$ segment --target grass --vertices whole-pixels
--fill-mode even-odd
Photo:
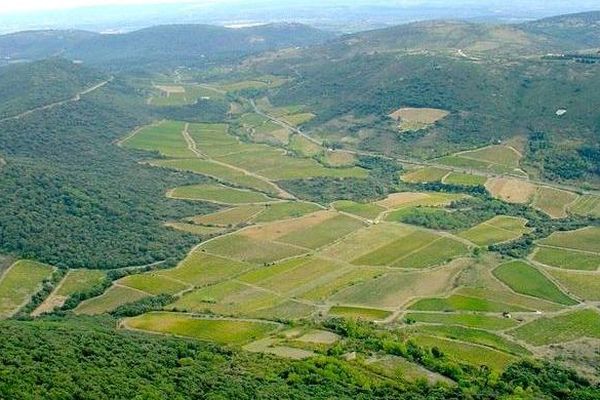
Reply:
[[[576,270],[595,271],[600,267],[600,254],[598,255],[569,250],[567,249],[547,247],[540,246],[536,249],[532,259],[537,262],[554,267]]]
[[[491,349],[478,345],[474,345],[462,342],[429,336],[421,335],[410,338],[420,345],[431,348],[436,347],[441,350],[444,354],[458,362],[465,362],[479,368],[482,365],[486,365],[493,370],[498,372],[503,371],[506,366],[515,360],[515,357],[506,353]]]
[[[39,289],[43,281],[51,275],[54,270],[51,266],[31,261],[22,260],[16,262],[6,270],[0,279],[0,318],[6,318],[17,312],[19,308],[29,301],[29,300]]]
[[[310,305],[290,300],[286,300],[276,305],[248,313],[249,316],[255,318],[277,320],[294,320],[308,317],[315,312],[315,307]]]
[[[386,209],[376,204],[370,203],[358,203],[353,201],[347,200],[341,200],[333,203],[332,205],[336,210],[347,213],[356,215],[366,219],[373,220]]]
[[[507,311],[523,312],[532,310],[520,306],[482,298],[454,294],[445,298],[431,298],[419,300],[409,307],[410,310],[423,311],[437,311],[450,312],[463,311],[486,312],[494,312],[501,313]]]
[[[487,180],[487,177],[479,175],[468,174],[464,173],[452,172],[444,178],[443,183],[448,184],[468,186],[483,186]]]
[[[589,301],[600,301],[600,274],[594,273],[577,272],[557,270],[549,269],[547,272],[564,287],[571,293],[582,299]]]
[[[565,305],[574,305],[578,303],[564,293],[551,281],[534,267],[522,261],[515,261],[502,264],[493,270],[493,274],[513,290],[518,293],[543,299]]]
[[[404,192],[389,195],[386,199],[377,202],[377,204],[389,209],[400,209],[409,207],[424,206],[441,206],[449,204],[454,201],[464,198],[466,196],[461,194],[441,193]]]
[[[199,236],[204,237],[216,235],[223,232],[225,230],[220,227],[204,226],[186,222],[180,222],[182,223],[174,222],[169,222],[164,225],[173,229],[174,229],[193,234]]]
[[[482,223],[459,234],[459,236],[468,240],[480,246],[487,246],[493,244],[504,242],[516,239],[520,237],[525,233],[529,232],[529,229],[525,227],[527,220],[520,218],[505,216],[496,216],[489,220]]]
[[[235,226],[247,222],[264,210],[264,207],[259,205],[246,205],[245,206],[241,206],[223,210],[216,213],[208,214],[190,218],[191,221],[197,224],[206,225],[211,225],[224,227],[231,226]]]
[[[424,231],[416,231],[409,235],[382,246],[366,254],[351,261],[354,265],[371,265],[375,266],[382,265],[391,265],[396,261],[409,255],[410,253],[430,245],[434,241],[440,237],[438,235]]]
[[[431,108],[401,108],[390,114],[391,118],[399,122],[399,128],[401,132],[414,131],[424,129],[447,116],[449,112],[444,110]]]
[[[329,311],[329,315],[346,318],[353,319],[362,319],[370,321],[379,320],[384,320],[392,314],[390,311],[383,310],[370,308],[353,307],[341,306],[332,306]]]
[[[600,227],[591,227],[573,231],[563,232],[555,232],[547,238],[539,241],[539,244],[544,245],[592,252],[600,254]]]
[[[248,264],[205,253],[200,250],[196,250],[191,253],[175,268],[167,270],[159,271],[158,274],[162,276],[184,282],[196,287],[212,284],[229,279],[255,267]]]
[[[171,279],[163,275],[160,275],[154,272],[130,275],[117,281],[118,284],[142,291],[153,295],[164,294],[176,294],[190,287],[188,285]]]
[[[350,217],[342,215],[337,215],[318,224],[286,234],[277,240],[294,245],[312,249],[316,249],[328,244],[364,226],[362,222]]]
[[[211,177],[229,184],[257,190],[274,195],[278,194],[277,188],[269,182],[248,174],[229,166],[216,163],[209,160],[202,160],[196,159],[166,160],[153,160],[151,164],[157,166],[191,172]]]
[[[464,327],[460,326],[455,326],[423,325],[412,328],[411,330],[421,334],[463,341],[488,347],[504,352],[516,355],[527,355],[532,354],[522,346],[517,344],[498,335],[484,330]]]
[[[253,221],[259,223],[270,222],[292,218],[296,218],[318,211],[322,209],[319,205],[300,201],[291,201],[289,202],[283,202],[273,203],[266,205],[264,210],[253,219]]]
[[[199,200],[215,202],[227,204],[237,204],[260,203],[274,200],[261,193],[245,190],[237,189],[221,185],[201,184],[203,185],[195,185],[179,187],[174,189],[171,194],[172,197],[190,200]]]
[[[443,264],[448,262],[454,258],[469,254],[469,247],[463,243],[460,242],[453,239],[444,237],[413,253],[399,259],[390,265],[391,267],[410,268],[425,268]]]
[[[77,292],[82,292],[90,289],[103,281],[106,275],[104,271],[85,269],[79,269],[75,270],[70,270],[65,277],[53,295],[64,296],[69,296]]]
[[[140,291],[126,287],[120,286],[112,286],[103,295],[82,302],[74,311],[77,314],[87,314],[94,315],[106,313],[122,305],[142,299],[150,295]]]
[[[575,214],[582,215],[587,215],[591,216],[600,217],[600,196],[586,195],[579,197],[574,203],[569,206],[569,210]]]
[[[566,342],[585,337],[600,339],[600,315],[597,311],[590,309],[585,309],[563,314],[553,317],[543,317],[526,324],[515,329],[511,333],[517,338],[533,345],[538,346]]]
[[[158,152],[164,156],[174,158],[190,158],[196,156],[188,147],[182,133],[184,126],[184,122],[168,121],[164,121],[154,125],[147,126],[141,129],[131,137],[122,143],[125,147]]]
[[[211,253],[246,262],[259,264],[270,263],[286,258],[296,256],[302,254],[307,253],[309,249],[304,249],[283,243],[277,243],[269,241],[250,238],[241,235],[235,234],[217,238],[203,245],[202,248]]]
[[[541,210],[553,218],[563,218],[567,217],[567,206],[575,201],[578,197],[575,193],[542,186],[537,189],[532,206],[533,206]]]
[[[446,325],[458,325],[472,328],[476,328],[490,330],[505,330],[516,326],[519,323],[513,319],[482,314],[468,313],[428,313],[410,312],[404,315],[405,319],[422,323]]]
[[[450,171],[445,169],[434,167],[425,167],[410,172],[402,176],[402,180],[412,183],[437,182],[441,181]]]
[[[257,284],[262,281],[268,280],[277,275],[293,269],[307,262],[309,260],[305,257],[297,257],[280,262],[273,265],[260,267],[255,269],[240,276],[238,280],[248,283]]]
[[[136,317],[125,319],[125,325],[130,328],[153,332],[169,334],[188,337],[201,340],[215,342],[222,345],[241,345],[265,336],[277,328],[276,324],[253,321],[243,321],[224,319],[204,319],[188,315],[176,313],[156,312],[152,312]]]

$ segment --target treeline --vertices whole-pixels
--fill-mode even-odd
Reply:
[[[229,108],[229,103],[224,100],[206,100],[200,99],[192,105],[176,106],[169,106],[157,107],[153,109],[153,113],[157,116],[158,119],[166,119],[182,121],[193,123],[205,122],[212,123],[222,122],[226,119]]]

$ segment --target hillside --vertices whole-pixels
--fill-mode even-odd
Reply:
[[[115,80],[95,91],[81,96],[80,101],[72,101],[18,118],[0,122],[0,156],[7,162],[0,171],[2,201],[0,205],[0,246],[4,253],[16,253],[57,265],[105,268],[128,265],[140,265],[181,255],[193,241],[192,236],[165,229],[162,225],[165,219],[187,213],[192,214],[214,209],[209,205],[169,202],[162,196],[166,188],[175,183],[200,181],[185,175],[145,168],[137,163],[142,157],[120,149],[111,143],[138,125],[150,120],[142,99],[137,98],[134,90],[121,81]],[[70,62],[50,60],[10,67],[10,74],[0,74],[0,87],[8,87],[16,81],[44,81],[49,72],[56,77],[48,93],[62,99],[60,88],[72,86],[74,82],[86,83],[90,76],[96,77],[98,73],[85,67],[74,68]],[[18,101],[21,106],[27,104],[26,99]]]
[[[596,48],[600,47],[600,11],[589,12],[557,16],[543,19],[523,24],[520,27],[524,30],[532,33],[544,35],[553,39],[569,44],[574,47],[592,48]]]
[[[331,37],[331,34],[304,25],[291,23],[266,25],[248,28],[234,29],[208,25],[168,25],[152,27],[128,33],[104,35],[78,31],[34,31],[0,36],[0,55],[14,59],[32,59],[48,57],[55,54],[114,69],[121,68],[131,68],[150,65],[163,68],[174,67],[184,64],[202,65],[236,59],[254,53],[288,47],[303,46],[319,43]]]
[[[345,142],[345,146],[373,151],[380,151],[405,157],[427,159],[520,137],[525,139],[537,132],[544,132],[553,150],[530,156],[531,172],[553,179],[559,177],[555,172],[565,166],[550,165],[542,160],[577,161],[579,166],[588,163],[589,174],[585,169],[577,176],[597,182],[595,159],[586,160],[577,154],[594,152],[598,141],[600,115],[598,109],[592,106],[600,101],[598,89],[600,69],[594,64],[542,59],[547,52],[569,52],[583,47],[539,33],[529,33],[516,26],[477,24],[457,22],[430,22],[413,24],[344,36],[317,48],[260,60],[253,66],[264,73],[301,76],[282,87],[270,91],[269,97],[275,105],[306,104],[317,117],[304,127],[315,136],[327,135],[330,141]],[[434,108],[448,111],[450,115],[426,129],[399,134],[389,114],[401,107]],[[568,110],[559,119],[554,113],[560,109]]]

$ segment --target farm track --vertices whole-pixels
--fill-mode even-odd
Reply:
[[[68,99],[56,102],[29,110],[17,115],[0,119],[0,123],[1,122],[20,119],[36,112],[51,109],[68,103],[80,101],[81,97],[94,91],[104,86],[113,80],[114,78],[112,75],[110,78],[78,93],[74,96]]]
[[[395,161],[405,164],[426,167],[432,167],[449,170],[449,171],[484,176],[489,178],[504,177],[509,177],[536,185],[552,187],[553,188],[581,194],[600,195],[600,190],[589,190],[570,185],[531,179],[525,179],[520,175],[492,173],[474,169],[449,166],[431,161],[412,159],[403,157],[389,156],[374,152],[344,149],[349,153],[359,156],[373,156]],[[258,108],[253,100],[249,100],[255,112],[260,115],[283,127],[288,129],[314,143],[320,146],[324,145],[323,144],[297,128],[280,119],[262,111]]]

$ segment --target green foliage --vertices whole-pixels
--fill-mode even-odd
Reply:
[[[56,266],[106,268],[140,265],[183,255],[197,240],[194,236],[162,227],[165,220],[174,220],[215,210],[215,206],[203,203],[188,203],[164,198],[166,188],[199,182],[203,179],[187,174],[150,168],[137,163],[145,155],[116,147],[112,142],[146,121],[143,100],[135,98],[133,90],[118,80],[97,91],[84,96],[81,100],[31,114],[22,119],[0,122],[0,148],[7,163],[0,172],[0,249],[5,252],[39,260]],[[21,73],[30,72],[26,67]]]
[[[229,103],[224,100],[206,100],[200,99],[192,105],[178,106],[172,106],[158,107],[153,110],[157,117],[163,119],[167,119],[190,122],[192,123],[205,122],[221,122],[226,118],[229,107]]]
[[[165,306],[175,301],[175,297],[168,294],[161,294],[156,296],[146,297],[131,303],[125,304],[118,307],[110,312],[112,316],[117,318],[137,316],[152,311],[159,311]]]

